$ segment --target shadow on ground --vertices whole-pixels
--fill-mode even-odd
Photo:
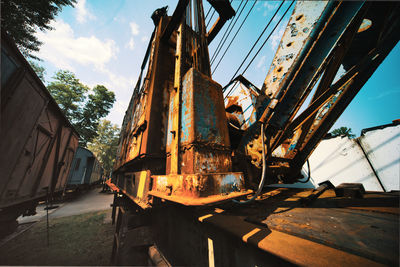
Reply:
[[[42,220],[34,225],[28,230],[0,247],[0,265],[84,265],[89,266],[108,265],[110,260],[113,240],[113,227],[110,220],[111,212],[110,210],[87,213],[73,216],[50,219],[49,226],[49,246],[47,246],[47,235],[46,220]]]

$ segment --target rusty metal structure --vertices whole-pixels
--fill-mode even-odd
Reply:
[[[79,136],[59,108],[47,89],[18,49],[12,39],[2,30],[1,47],[1,90],[0,145],[0,223],[1,232],[6,232],[17,225],[16,218],[23,214],[28,215],[35,212],[35,208],[39,200],[45,199],[63,191],[65,187],[73,157],[78,145]]]
[[[124,117],[112,182],[118,189],[114,200],[113,219],[118,213],[113,252],[113,264],[145,264],[149,254],[154,264],[190,265],[201,266],[260,266],[282,264],[320,265],[333,264],[398,264],[398,209],[399,195],[395,193],[381,194],[366,193],[357,185],[346,185],[335,189],[328,183],[323,184],[316,190],[267,190],[264,185],[276,183],[292,183],[303,180],[301,169],[317,145],[399,40],[400,27],[399,4],[394,2],[342,2],[300,1],[296,4],[263,85],[260,89],[240,75],[223,88],[211,78],[208,46],[227,20],[236,15],[228,1],[208,1],[220,16],[208,32],[205,26],[202,0],[180,0],[172,16],[167,16],[165,8],[156,10],[152,16],[155,26],[128,109]],[[385,240],[385,252],[374,246],[380,240]],[[309,97],[311,102],[300,114],[299,109]],[[242,93],[231,95],[233,88],[239,84]],[[365,228],[384,229],[388,234]],[[333,224],[329,218],[338,218]],[[356,247],[362,242],[364,248]],[[142,77],[147,65],[147,73]]]

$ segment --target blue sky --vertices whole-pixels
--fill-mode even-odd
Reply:
[[[54,30],[45,32],[38,32],[37,36],[43,43],[40,51],[37,55],[43,60],[40,64],[46,68],[46,81],[49,82],[56,71],[60,69],[68,69],[75,73],[81,82],[91,87],[97,84],[105,85],[109,89],[115,92],[117,100],[107,119],[120,126],[131,96],[133,88],[139,74],[141,63],[152,31],[154,27],[150,16],[155,9],[169,5],[168,15],[172,15],[178,1],[166,0],[150,0],[146,1],[132,0],[79,0],[75,8],[68,7],[63,9],[52,23]],[[397,81],[400,67],[400,48],[398,44],[370,79],[336,123],[333,128],[344,126],[350,127],[356,135],[360,134],[361,129],[389,123],[393,120],[400,118],[399,100],[400,96],[400,86]],[[235,40],[213,75],[213,79],[223,86],[229,81],[246,54],[279,5],[277,1],[258,1],[249,16]],[[257,86],[261,87],[289,17],[286,16],[244,75]],[[249,0],[228,40],[227,45],[254,2]],[[209,47],[211,57],[212,56],[228,23]],[[266,37],[278,21],[274,21],[262,39]],[[236,11],[241,2],[234,0],[232,5]],[[282,8],[281,16],[290,3],[286,3]],[[205,1],[203,10],[208,11],[209,5]],[[209,28],[217,17],[215,14],[209,26]]]

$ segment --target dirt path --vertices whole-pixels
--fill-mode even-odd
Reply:
[[[113,201],[113,194],[107,193],[99,193],[102,189],[96,188],[86,192],[83,192],[79,195],[60,204],[55,204],[60,207],[54,210],[49,210],[49,218],[56,218],[75,215],[91,212],[95,211],[106,210],[110,209],[110,205]],[[37,206],[36,210],[37,214],[33,216],[21,217],[17,218],[20,225],[21,224],[37,221],[43,219],[46,215],[45,204]]]

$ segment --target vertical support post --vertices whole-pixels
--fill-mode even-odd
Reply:
[[[56,145],[56,149],[53,167],[53,172],[50,185],[50,190],[51,200],[53,200],[54,191],[57,183],[58,178],[59,160],[60,148],[61,144],[62,132],[62,125],[60,125],[56,135],[55,137],[57,140],[56,139],[57,144]]]
[[[211,72],[209,56],[208,45],[207,34],[205,22],[204,13],[202,2],[201,0],[196,0],[195,5],[197,13],[197,19],[198,31],[200,39],[199,41],[200,43],[201,55],[200,62],[200,66],[199,70],[205,75],[211,78]]]
[[[182,75],[183,67],[182,69],[185,44],[184,40],[185,36],[185,27],[184,23],[181,23],[178,29],[177,37],[176,52],[175,70],[174,83],[174,89],[171,93],[171,98],[173,102],[172,119],[172,129],[170,134],[172,134],[171,149],[171,159],[170,174],[179,174],[179,147],[180,125],[180,107]]]

